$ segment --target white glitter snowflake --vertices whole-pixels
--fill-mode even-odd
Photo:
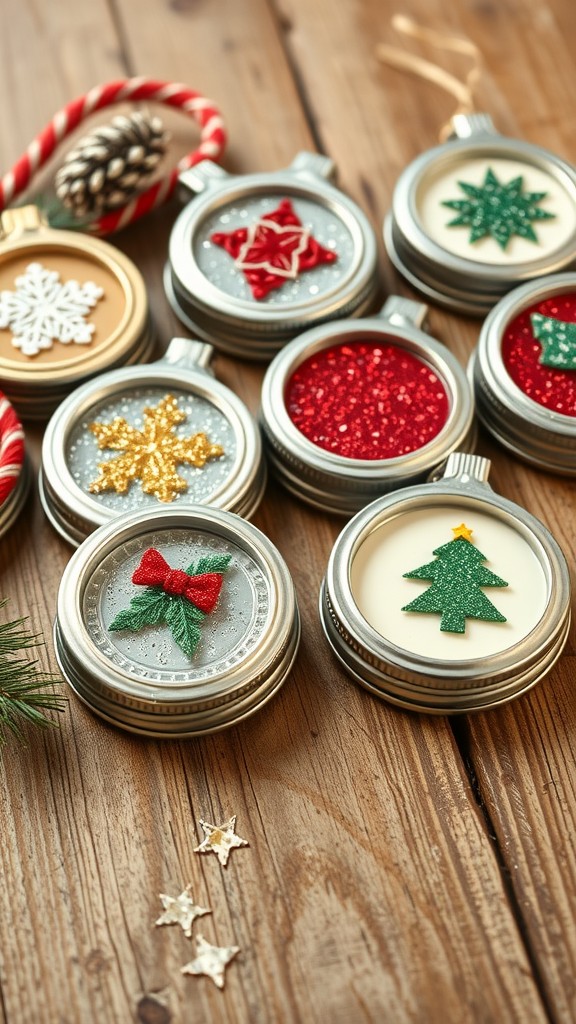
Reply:
[[[73,342],[80,344],[90,344],[95,329],[93,324],[86,323],[84,318],[104,294],[103,289],[90,281],[80,285],[78,281],[71,280],[61,284],[59,272],[48,270],[39,263],[30,263],[24,274],[15,279],[16,291],[5,290],[0,292],[0,328],[9,328],[13,331],[12,344],[28,357],[36,356],[40,351],[52,348],[54,339],[66,344]]]

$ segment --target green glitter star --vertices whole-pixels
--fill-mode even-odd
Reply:
[[[492,586],[507,587],[508,583],[480,564],[487,560],[468,538],[472,532],[462,525],[453,531],[456,535],[453,540],[434,550],[433,554],[437,556],[436,560],[404,574],[404,578],[431,580],[433,585],[403,608],[403,611],[441,614],[440,630],[445,632],[464,633],[466,628],[466,616],[492,622],[505,622],[506,618],[493,605],[480,588]]]
[[[530,317],[533,334],[542,344],[542,350],[539,360],[541,365],[567,370],[576,370],[576,322],[566,322],[537,313],[533,313]]]
[[[468,199],[443,201],[442,205],[458,211],[459,216],[448,222],[447,227],[468,226],[472,229],[468,242],[473,243],[487,236],[492,236],[504,251],[511,237],[517,235],[536,243],[538,239],[531,222],[534,221],[555,218],[553,214],[540,209],[535,205],[547,196],[547,192],[523,192],[523,176],[518,176],[506,184],[500,182],[492,170],[488,167],[482,186],[477,186],[460,180],[458,184]]]

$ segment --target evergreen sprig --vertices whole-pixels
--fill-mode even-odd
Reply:
[[[0,748],[4,747],[10,733],[20,742],[24,741],[23,726],[27,723],[44,728],[58,724],[46,716],[47,711],[63,711],[67,703],[67,698],[47,690],[59,679],[56,675],[39,671],[38,661],[15,657],[16,652],[42,646],[44,642],[41,634],[33,634],[24,628],[26,617],[0,623]],[[8,602],[0,599],[0,610]]]

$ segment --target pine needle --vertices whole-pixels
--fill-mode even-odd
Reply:
[[[47,711],[63,712],[67,703],[67,698],[47,690],[58,680],[58,676],[40,671],[38,661],[15,657],[16,652],[42,646],[44,642],[41,634],[31,634],[24,626],[27,618],[0,623],[0,750],[6,743],[10,733],[20,742],[24,742],[23,726],[27,723],[44,728],[56,726],[56,722],[45,716]],[[8,602],[0,599],[0,610]]]

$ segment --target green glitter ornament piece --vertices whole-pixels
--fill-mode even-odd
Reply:
[[[442,201],[442,205],[457,211],[459,215],[448,223],[447,227],[467,226],[471,228],[469,243],[474,243],[486,237],[494,238],[502,250],[506,249],[511,237],[515,235],[535,243],[539,241],[532,225],[532,221],[552,219],[555,215],[538,208],[537,204],[547,197],[547,192],[523,192],[523,176],[518,176],[505,184],[500,182],[492,170],[488,168],[482,185],[478,186],[459,180],[458,185],[466,195],[467,199]]]
[[[535,338],[541,342],[542,350],[539,360],[541,365],[564,370],[576,370],[576,323],[566,322],[537,313],[533,313],[530,317],[532,329]]]
[[[467,617],[493,622],[505,622],[506,618],[500,613],[482,591],[480,587],[505,587],[509,584],[481,564],[487,558],[465,537],[461,535],[433,551],[436,560],[404,574],[404,578],[428,580],[433,582],[429,588],[401,610],[409,612],[433,613],[441,615],[440,630],[444,632],[465,633]]]

